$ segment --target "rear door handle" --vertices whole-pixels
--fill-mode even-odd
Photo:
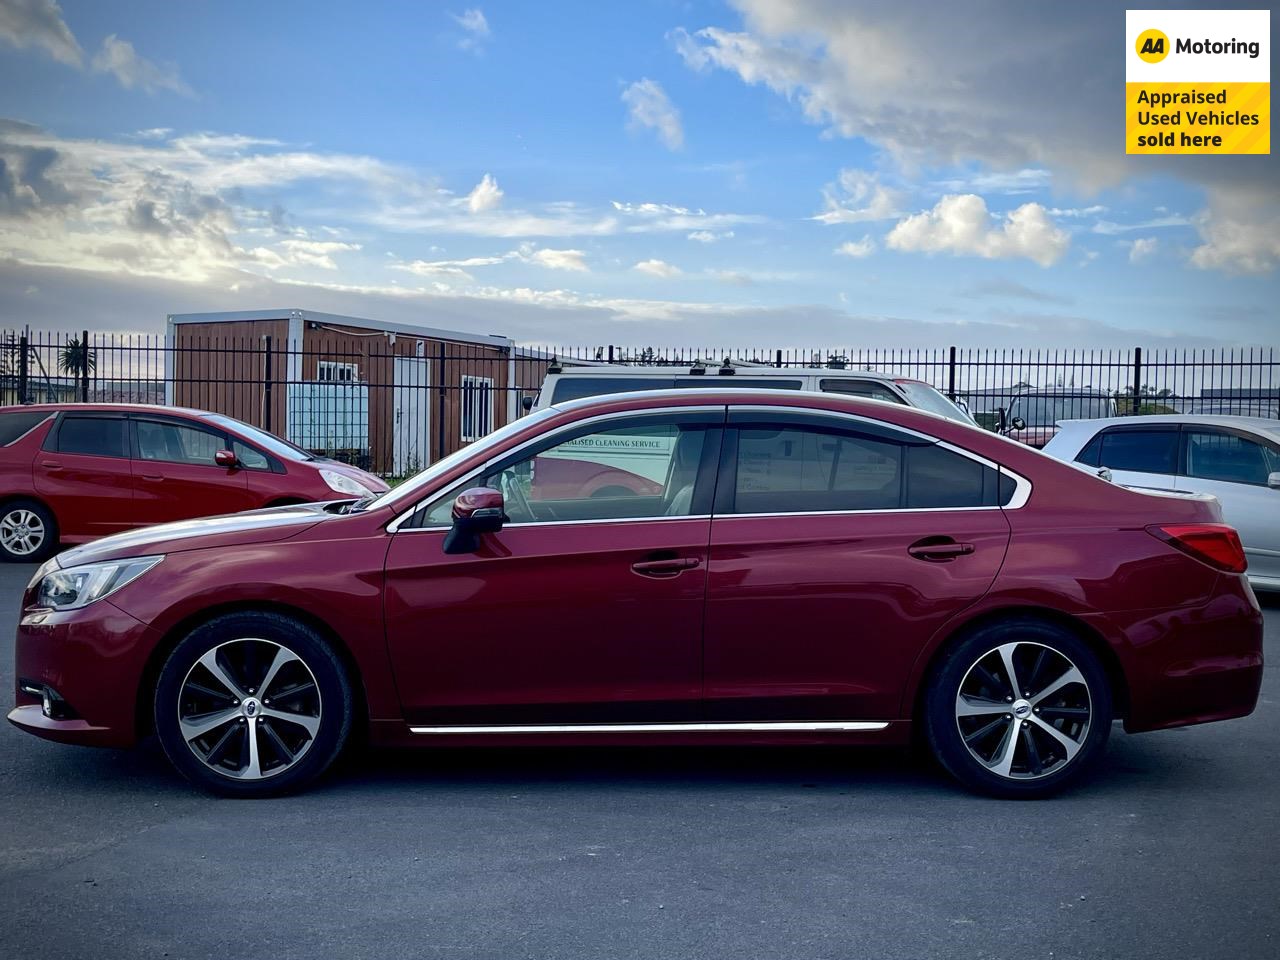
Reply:
[[[655,578],[673,578],[685,570],[700,567],[701,559],[694,557],[677,557],[672,558],[643,561],[632,564],[631,570],[640,575]]]
[[[50,460],[41,460],[41,466],[51,471],[62,470],[62,466],[59,462]]]
[[[164,477],[158,474],[141,474],[140,478],[147,481],[156,482],[162,481]]]
[[[975,548],[972,543],[958,542],[947,536],[933,536],[924,538],[913,543],[907,548],[909,554],[919,559],[932,562],[946,562],[961,556],[972,554]]]

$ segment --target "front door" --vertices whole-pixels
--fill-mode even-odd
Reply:
[[[731,413],[713,519],[705,632],[705,677],[708,721],[879,720],[898,718],[904,682],[924,645],[948,620],[986,593],[1001,566],[1011,530],[998,504],[1012,493],[1013,482],[994,468],[896,430],[798,414],[753,414]]]
[[[228,448],[227,435],[189,421],[166,417],[136,417],[131,420],[134,436],[134,504],[140,523],[158,523],[237,512],[258,506],[257,497],[249,489],[247,472],[241,467],[227,468],[214,463],[216,451]]]
[[[654,414],[624,417],[554,435],[435,496],[394,533],[387,557],[385,599],[387,637],[405,713],[411,724],[446,725],[566,724],[688,721],[697,717],[701,692],[700,652],[711,491],[723,412]],[[455,494],[477,484],[502,490],[510,520],[499,533],[485,535],[476,553],[450,556],[441,551]]]

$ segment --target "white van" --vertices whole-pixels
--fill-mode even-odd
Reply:
[[[848,395],[911,406],[971,425],[977,425],[966,410],[926,382],[871,371],[828,368],[781,368],[762,365],[710,364],[701,361],[689,366],[634,366],[610,365],[569,367],[553,364],[549,369],[538,396],[526,404],[530,410],[542,409],[564,401],[605,394],[647,390],[702,387],[717,388],[731,387],[804,390]]]

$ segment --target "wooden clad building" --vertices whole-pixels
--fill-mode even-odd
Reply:
[[[169,346],[166,355],[167,402],[223,413],[262,427],[306,449],[340,457],[385,475],[409,474],[519,416],[521,395],[539,386],[522,384],[528,364],[517,365],[511,339],[293,309],[169,315]]]

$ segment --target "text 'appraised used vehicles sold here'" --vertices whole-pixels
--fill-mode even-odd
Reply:
[[[71,743],[128,746],[154,728],[170,760],[193,781],[226,794],[255,796],[298,788],[327,769],[359,725],[375,744],[819,742],[906,745],[918,729],[946,769],[972,788],[1006,796],[1041,796],[1070,784],[1098,760],[1116,717],[1134,732],[1244,716],[1255,707],[1262,675],[1262,616],[1245,576],[1241,546],[1213,498],[1132,492],[992,433],[906,406],[816,393],[706,389],[625,394],[566,402],[512,423],[381,497],[342,504],[309,505],[133,531],[75,549],[43,565],[25,592],[16,648],[17,704],[8,717],[27,732]],[[576,460],[616,456],[618,437],[663,453],[667,469],[642,490],[587,496],[539,477],[566,447]]]

